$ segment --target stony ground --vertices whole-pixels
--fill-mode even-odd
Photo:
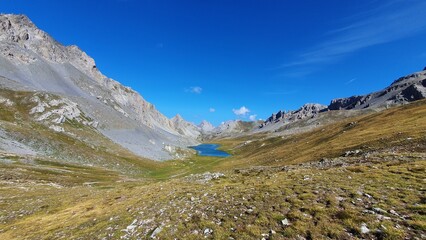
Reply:
[[[203,173],[160,182],[120,181],[113,183],[86,183],[82,185],[64,186],[58,184],[5,179],[1,180],[0,238],[5,239],[171,239],[311,239],[325,238],[340,239],[424,239],[426,235],[426,208],[425,183],[426,157],[424,145],[417,144],[418,148],[402,147],[325,160],[319,163],[284,167],[245,168],[223,173]]]
[[[84,142],[71,139],[62,133],[49,133],[42,126],[29,125],[34,131],[29,136],[56,140],[58,152],[77,153],[82,158],[63,158],[0,152],[0,239],[258,239],[426,239],[426,106],[424,102],[363,116],[359,116],[297,135],[267,138],[264,134],[236,139],[221,139],[222,147],[235,155],[229,158],[192,157],[188,159],[158,163],[135,159],[124,151],[117,148],[115,153],[100,147],[87,146]],[[14,124],[3,120],[3,127],[16,130],[23,138],[27,123]],[[94,134],[86,136],[107,144]]]

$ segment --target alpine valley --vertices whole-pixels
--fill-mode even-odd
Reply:
[[[24,15],[2,14],[0,18],[0,239],[426,239],[426,204],[425,185],[426,161],[426,69],[399,78],[383,89],[366,95],[335,99],[328,105],[308,103],[293,111],[278,110],[263,121],[229,120],[216,127],[204,120],[198,126],[177,115],[170,120],[137,92],[102,74],[93,59],[77,46],[64,46],[36,26]],[[231,156],[225,158],[200,156],[190,147],[203,143],[217,144]]]

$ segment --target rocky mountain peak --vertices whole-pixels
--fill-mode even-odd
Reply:
[[[29,64],[38,61],[48,61],[61,64],[70,63],[79,70],[89,75],[94,80],[100,83],[106,78],[97,68],[94,59],[89,56],[75,45],[65,47],[55,40],[48,34],[39,29],[26,15],[0,14],[0,41],[14,43],[17,45],[5,45],[0,50],[2,54],[11,60],[21,64]],[[33,52],[24,51],[27,49]]]
[[[184,121],[183,117],[179,114],[176,114],[171,120],[174,122],[180,122]]]
[[[35,28],[35,26],[33,22],[25,15],[21,14],[0,14],[0,20],[2,23],[1,25],[2,29],[0,30],[4,31],[9,30],[13,28],[15,29],[26,28]]]
[[[211,123],[205,120],[203,120],[198,126],[198,127],[201,131],[201,132],[205,133],[212,132],[215,128]]]
[[[365,95],[348,97],[349,98],[343,98],[333,99],[328,107],[331,110],[348,110],[353,109],[376,108],[387,107],[389,106],[402,104],[426,98],[426,70],[403,76],[396,80],[388,87],[383,90]]]
[[[15,43],[24,48],[29,49],[41,55],[45,58],[52,61],[59,62],[63,62],[65,57],[66,49],[58,43],[46,33],[38,28],[24,15],[2,14],[0,17],[0,23],[1,27],[0,32],[0,40]],[[6,49],[2,49],[3,51]]]
[[[315,117],[318,114],[328,108],[327,107],[327,106],[321,104],[315,103],[307,103],[302,106],[298,109],[294,111],[288,111],[288,112],[280,110],[275,114],[273,114],[260,125],[260,129],[268,125],[278,123],[278,122],[289,123],[302,119]]]
[[[178,114],[171,119],[170,120],[175,131],[176,131],[181,135],[193,138],[199,138],[197,137],[201,134],[198,128],[192,123],[188,122],[185,120],[183,118],[180,114]]]

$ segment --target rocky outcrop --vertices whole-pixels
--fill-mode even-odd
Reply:
[[[31,97],[30,102],[37,105],[30,109],[29,114],[33,116],[36,121],[45,123],[45,124],[50,126],[50,128],[56,131],[58,129],[64,129],[60,126],[67,121],[79,123],[83,125],[92,127],[97,128],[99,123],[85,116],[81,111],[77,103],[65,98],[59,98],[50,95],[46,93],[36,93]]]
[[[352,109],[364,103],[370,99],[371,99],[371,96],[369,95],[367,96],[354,96],[347,98],[345,98],[333,99],[328,107],[331,110]]]
[[[426,98],[426,70],[419,72],[402,77],[393,82],[390,86],[380,91],[361,96],[354,96],[346,98],[333,99],[328,107],[329,110],[348,110],[353,109],[376,108],[386,107],[403,104],[414,101]]]
[[[289,123],[308,118],[312,118],[316,116],[322,111],[324,111],[328,107],[320,104],[310,103],[309,103],[304,105],[297,110],[293,111],[281,111],[281,110],[275,114],[274,114],[264,121],[259,127],[262,128],[268,125],[274,124],[279,122],[284,123]]]

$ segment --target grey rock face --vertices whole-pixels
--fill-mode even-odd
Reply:
[[[394,105],[398,105],[422,99],[426,98],[426,70],[402,77],[393,82],[391,85],[383,90],[362,96],[354,96],[346,98],[333,99],[328,107],[329,110],[339,110],[343,109],[348,110],[352,109],[375,108],[385,107]]]
[[[256,129],[259,123],[257,122],[250,121],[234,120],[227,120],[229,121],[222,122],[219,126],[215,127],[214,127],[209,123],[208,122],[200,124],[199,129],[201,125],[204,125],[205,129],[210,129],[208,130],[201,130],[203,134],[203,140],[207,140],[215,138],[234,137],[242,135],[247,134]]]
[[[231,120],[223,122],[222,122],[219,126],[212,130],[214,134],[223,136],[236,134],[248,132],[254,128],[256,124],[255,122],[250,122],[239,120]]]
[[[333,99],[328,107],[331,110],[351,109],[352,109],[361,104],[366,102],[366,100],[371,96],[366,97],[360,96],[351,96],[353,97],[345,98]]]
[[[310,103],[304,105],[300,108],[298,110],[286,112],[281,110],[264,121],[260,126],[260,128],[262,128],[268,125],[280,122],[289,123],[299,120],[307,118],[312,118],[314,117],[322,111],[328,108],[325,106],[320,104]]]
[[[173,124],[174,129],[176,129],[180,135],[187,136],[195,139],[198,138],[201,133],[197,127],[192,123],[185,121],[179,114],[174,117],[171,120]]]
[[[213,131],[215,127],[209,122],[205,120],[203,120],[198,126],[198,127],[202,133],[209,133]]]
[[[99,131],[103,133],[112,140],[128,148],[139,155],[157,159],[168,159],[174,157],[161,146],[149,144],[149,140],[168,145],[179,147],[184,147],[196,144],[197,128],[192,126],[181,119],[176,123],[162,114],[151,104],[135,91],[122,85],[118,82],[103,75],[98,69],[94,60],[76,46],[63,46],[46,33],[38,28],[24,15],[0,14],[0,86],[12,89],[22,89],[53,93],[75,102],[84,113],[99,124],[95,124]],[[126,138],[121,134],[130,134]]]

